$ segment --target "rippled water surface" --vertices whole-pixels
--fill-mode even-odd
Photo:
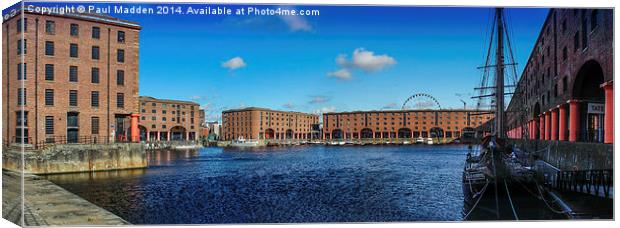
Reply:
[[[168,151],[148,153],[149,167],[145,169],[77,174],[51,175],[47,179],[135,224],[160,224],[251,223],[342,222],[414,221],[445,221],[462,219],[463,199],[461,184],[461,173],[467,149],[463,146],[318,146],[273,147],[251,150],[205,148],[195,151],[172,152]]]

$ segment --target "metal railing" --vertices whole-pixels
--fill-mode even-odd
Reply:
[[[609,169],[603,170],[590,170],[568,171],[564,171],[558,170],[554,172],[548,172],[543,175],[543,183],[552,188],[562,191],[583,193],[606,198],[612,198],[613,190],[613,170]]]
[[[89,136],[79,136],[75,137],[59,136],[49,136],[42,140],[35,142],[33,142],[31,137],[28,137],[28,141],[24,142],[19,138],[14,136],[11,140],[2,142],[7,146],[10,145],[26,145],[31,146],[35,149],[43,149],[54,145],[75,144],[98,144],[121,143],[129,143],[131,142],[128,138],[124,137],[118,137],[114,140],[112,140],[107,136],[91,135]]]

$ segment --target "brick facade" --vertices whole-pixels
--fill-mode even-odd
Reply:
[[[603,83],[609,83],[613,92],[613,22],[613,9],[551,9],[544,24],[519,80],[516,92],[507,108],[508,133],[510,138],[520,138],[545,139],[544,134],[549,134],[548,140],[568,140],[570,115],[568,102],[574,102],[576,112],[572,115],[576,124],[574,133],[575,141],[583,141],[602,142],[603,120],[604,115],[596,116],[588,114],[588,106],[594,104],[603,105],[605,101],[610,99],[605,97]],[[549,118],[549,127],[541,123],[541,116]]]
[[[361,111],[349,112],[327,113],[323,114],[323,139],[346,139],[391,138],[389,139],[400,138],[437,137],[450,139],[459,138],[464,130],[474,133],[475,128],[490,120],[492,116],[491,114],[485,114],[472,110],[390,110],[386,111]]]
[[[140,96],[140,109],[141,115],[139,120],[140,138],[141,141],[158,141],[181,140],[196,140],[200,136],[202,128],[204,124],[204,110],[201,110],[199,104],[194,102],[186,101],[158,99],[152,97]]]
[[[128,140],[130,136],[131,124],[130,116],[138,114],[139,42],[139,34],[141,27],[135,23],[99,15],[47,15],[24,13],[4,20],[3,24],[4,28],[2,42],[3,48],[3,133],[5,142],[21,142],[21,126],[17,119],[21,109],[25,110],[26,120],[24,126],[25,140],[29,143],[60,140]],[[23,83],[26,98],[23,105],[19,105],[17,97]],[[93,52],[98,48],[98,59],[93,58]],[[93,73],[99,79],[93,80]]]
[[[261,140],[265,139],[274,140],[294,139],[301,140],[307,140],[319,138],[318,132],[319,116],[315,115],[298,112],[293,112],[279,111],[253,107],[249,108],[228,110],[222,112],[222,140],[234,140],[240,137],[247,139],[257,139]]]

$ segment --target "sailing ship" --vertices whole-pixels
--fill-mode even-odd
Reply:
[[[515,208],[515,200],[526,196],[530,197],[529,192],[539,190],[535,182],[535,174],[531,167],[522,164],[513,152],[513,148],[506,142],[504,100],[506,95],[513,94],[504,92],[506,88],[515,87],[505,84],[505,70],[512,65],[514,76],[507,81],[517,82],[515,65],[504,17],[504,12],[503,8],[496,8],[495,15],[485,65],[479,68],[484,71],[481,86],[475,90],[480,91],[480,96],[472,97],[478,99],[486,99],[491,98],[492,110],[494,117],[492,124],[493,129],[492,134],[483,137],[477,154],[472,151],[468,152],[462,177],[464,198],[464,220],[518,220],[519,216]],[[490,53],[495,46],[495,63],[491,63]],[[509,53],[509,57],[512,62],[505,63],[505,52]],[[490,73],[494,68],[494,77],[489,81]],[[478,102],[479,110],[482,103]],[[495,84],[488,85],[490,81]],[[503,49],[506,44],[507,50]]]

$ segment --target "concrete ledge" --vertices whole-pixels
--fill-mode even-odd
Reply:
[[[23,212],[25,226],[55,226],[78,225],[126,225],[130,223],[110,212],[93,204],[78,196],[38,176],[30,174],[24,174],[24,205]],[[2,170],[3,190],[3,218],[19,225],[22,216],[20,184],[21,174],[6,170]]]
[[[86,172],[123,169],[142,168],[147,166],[146,156],[143,144],[133,143],[117,143],[115,144],[77,144],[55,145],[39,150],[28,149],[23,151],[24,165],[24,172],[32,174],[50,174],[55,173]],[[22,147],[10,146],[12,147],[3,147],[3,152],[2,156],[4,169],[21,172]]]

